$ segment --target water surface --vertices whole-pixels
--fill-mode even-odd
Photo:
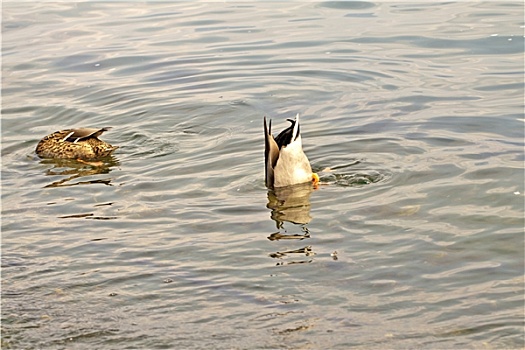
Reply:
[[[523,2],[396,3],[392,2],[224,3],[6,3],[2,10],[2,349],[176,348],[181,349],[352,349],[419,348],[523,349],[524,246]],[[323,184],[318,189],[269,194],[264,185],[262,116],[273,119],[274,130],[281,130],[296,113],[300,113],[304,148]],[[39,138],[58,129],[81,127],[114,127],[101,138],[121,148],[101,165],[39,159],[33,152]]]

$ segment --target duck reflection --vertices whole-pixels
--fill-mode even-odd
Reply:
[[[41,161],[41,164],[49,164],[54,166],[46,171],[44,175],[51,176],[66,176],[66,177],[45,186],[46,188],[53,187],[61,187],[99,183],[111,186],[111,178],[101,179],[93,179],[82,181],[77,181],[73,182],[73,180],[85,177],[102,174],[108,174],[114,166],[118,166],[119,164],[118,160],[113,156],[108,156],[95,161],[90,161],[78,159],[45,159]]]
[[[268,239],[272,241],[285,240],[303,240],[311,237],[307,225],[312,219],[310,212],[311,207],[310,200],[310,196],[313,190],[312,183],[306,183],[297,185],[278,188],[268,191],[268,199],[267,208],[271,209],[271,217],[276,223],[277,232],[271,234]],[[269,256],[277,259],[283,259],[287,257],[307,257],[309,260],[296,260],[288,262],[287,264],[308,263],[312,261],[311,258],[315,253],[310,245],[296,249],[290,249],[283,251],[277,251]],[[289,234],[284,227],[286,222],[300,227],[301,233]],[[284,265],[283,260],[277,265]]]
[[[277,188],[268,192],[268,201],[267,208],[272,209],[271,218],[277,222],[277,228],[281,228],[284,221],[287,221],[296,224],[300,224],[304,225],[309,223],[312,219],[310,215],[310,196],[313,190],[311,182],[297,185]]]

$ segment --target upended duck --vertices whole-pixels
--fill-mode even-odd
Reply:
[[[291,119],[287,119],[291,124],[289,127],[282,131],[274,138],[271,133],[271,119],[267,127],[266,117],[264,117],[265,147],[265,166],[266,186],[271,189],[281,187],[310,182],[317,186],[319,179],[318,175],[312,172],[310,163],[302,148],[302,142],[300,133],[299,118],[299,114],[297,114],[295,120]]]
[[[79,159],[94,159],[108,156],[114,151],[120,147],[113,146],[97,138],[103,133],[111,128],[107,127],[104,128],[87,128],[69,129],[58,131],[44,137],[38,144],[35,151],[39,157],[44,158]]]

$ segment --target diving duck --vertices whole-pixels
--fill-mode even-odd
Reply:
[[[39,157],[44,158],[79,159],[94,159],[108,156],[119,147],[111,145],[97,138],[104,132],[110,130],[109,126],[104,128],[88,128],[68,129],[55,132],[43,138],[38,144],[35,151]]]
[[[265,162],[266,186],[271,189],[281,187],[310,182],[316,187],[319,181],[318,175],[312,171],[309,161],[302,148],[302,143],[299,124],[299,114],[297,114],[295,120],[291,119],[286,119],[292,124],[280,133],[275,139],[271,133],[271,119],[268,127],[265,116],[264,118],[265,148]]]

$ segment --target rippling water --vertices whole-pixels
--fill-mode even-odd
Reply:
[[[392,2],[252,3],[6,3],[2,10],[2,349],[176,348],[181,349],[313,349],[458,348],[495,349],[524,348],[524,253],[523,2],[396,3]],[[320,188],[269,194],[264,185],[262,116],[268,116],[278,131],[297,113],[301,113],[304,149],[322,180]],[[122,148],[100,165],[38,159],[33,150],[40,138],[58,129],[78,127],[114,127],[101,138]]]

